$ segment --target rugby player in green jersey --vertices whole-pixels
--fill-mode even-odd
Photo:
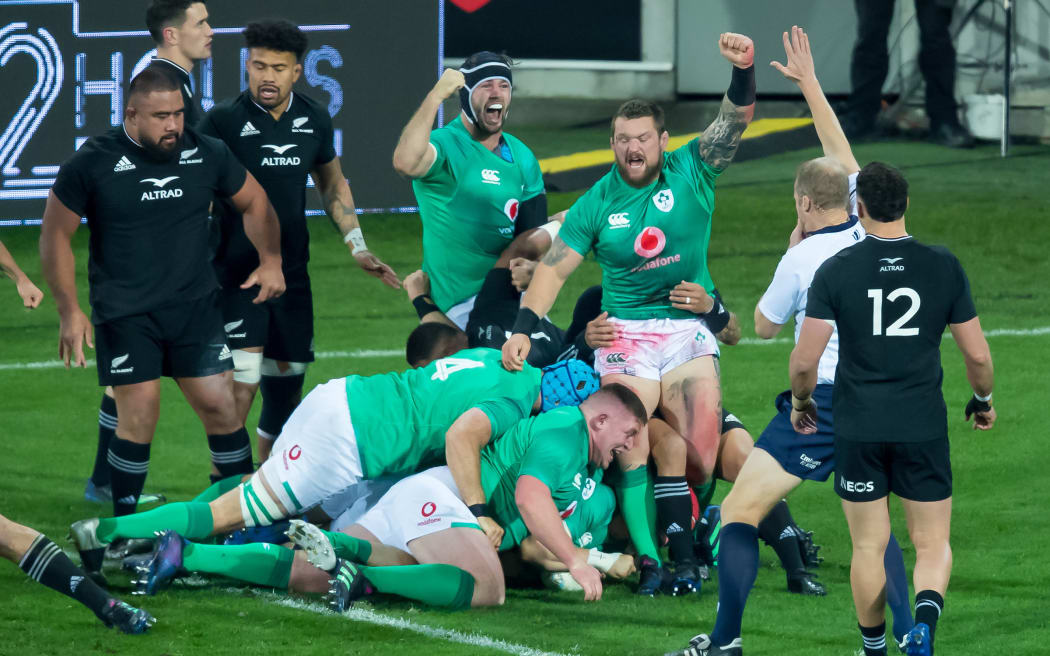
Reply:
[[[423,225],[423,269],[431,279],[434,304],[461,329],[465,329],[470,310],[487,274],[513,238],[547,223],[547,204],[539,164],[532,152],[518,139],[503,130],[512,95],[511,61],[508,56],[484,51],[467,58],[460,70],[446,70],[403,130],[393,156],[394,169],[412,179]],[[462,112],[444,127],[431,130],[442,102],[458,91]]]
[[[291,416],[274,446],[273,456],[248,480],[211,501],[169,504],[148,512],[114,518],[78,520],[70,532],[81,554],[91,558],[115,538],[152,537],[156,531],[171,529],[193,540],[246,527],[265,526],[320,505],[330,517],[331,503],[348,504],[367,491],[369,482],[383,477],[402,477],[444,462],[446,433],[466,429],[461,419],[472,419],[468,429],[498,436],[531,413],[579,402],[597,388],[597,375],[580,361],[559,363],[542,371],[530,366],[519,372],[508,372],[500,366],[499,351],[478,348],[434,361],[426,367],[368,377],[352,376],[332,380],[313,389]]]
[[[269,544],[222,546],[192,544],[171,530],[163,534],[151,566],[140,582],[150,594],[182,569],[220,574],[258,584],[307,592],[328,592],[331,608],[342,612],[370,586],[375,590],[453,609],[504,603],[504,577],[497,554],[458,492],[447,467],[435,467],[399,481],[363,516],[343,532],[326,532],[296,519],[287,533],[303,549],[304,557],[295,558],[293,550]],[[617,452],[630,447],[645,421],[645,408],[629,388],[614,384],[589,396],[578,407],[564,406],[521,421],[485,449],[482,462],[483,483],[489,495],[493,515],[506,526],[518,527],[506,534],[501,550],[518,545],[529,532],[562,563],[585,591],[588,601],[601,598],[600,576],[594,565],[616,565],[575,546],[561,521],[575,514],[587,491],[582,481],[608,466]]]
[[[729,315],[720,304],[701,317],[689,311],[695,296],[684,289],[690,283],[701,285],[708,294],[715,289],[706,265],[716,179],[730,163],[754,111],[755,91],[752,40],[744,35],[726,33],[719,36],[720,53],[733,64],[732,81],[716,118],[700,137],[672,152],[664,153],[669,137],[663,126],[663,111],[652,102],[633,100],[624,103],[612,121],[611,145],[617,164],[568,210],[563,228],[539,266],[524,297],[512,337],[503,346],[504,366],[517,370],[529,354],[531,329],[551,308],[564,281],[593,249],[602,268],[603,308],[619,332],[612,346],[596,351],[596,367],[605,382],[620,382],[635,390],[651,413],[659,408],[671,427],[687,439],[700,470],[690,475],[691,480],[711,481],[719,445],[720,393],[716,335],[724,327]],[[642,593],[651,594],[659,579],[657,550],[650,535],[645,499],[649,442],[643,433],[634,449],[619,460],[626,473],[621,488],[623,510],[633,540],[644,557]],[[690,507],[684,462],[676,476],[658,476],[656,483],[675,493],[661,496],[657,509],[666,528],[687,525]],[[698,574],[688,531],[672,532],[670,550],[682,591],[693,589]]]

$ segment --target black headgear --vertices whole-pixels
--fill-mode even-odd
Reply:
[[[473,90],[480,84],[491,79],[502,79],[513,85],[510,66],[506,62],[506,57],[489,51],[483,51],[470,56],[465,62],[465,66],[459,69],[465,79],[465,86],[459,90],[459,96],[462,109],[470,122],[476,124],[477,120],[470,100]],[[467,61],[471,64],[470,68],[465,68]]]

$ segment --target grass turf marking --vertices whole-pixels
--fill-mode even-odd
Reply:
[[[429,637],[474,647],[488,648],[519,656],[570,656],[559,652],[548,652],[522,645],[491,638],[480,634],[463,632],[415,623],[402,617],[393,617],[384,615],[370,609],[352,608],[343,615],[350,621],[362,622],[414,632]],[[254,591],[256,595],[275,605],[326,615],[335,615],[328,607],[318,602],[311,602],[269,593]],[[238,594],[244,593],[242,589],[235,589]]]
[[[395,357],[403,355],[403,351],[399,349],[366,349],[360,350],[322,351],[315,354],[316,360]],[[1002,337],[1032,337],[1050,335],[1050,326],[1030,329],[996,329],[984,331],[984,335],[989,338]],[[61,368],[65,365],[56,359],[47,361],[0,363],[0,371],[11,370],[28,370]],[[768,340],[756,338],[746,337],[739,340],[739,345],[762,345],[785,344],[793,342],[790,338],[777,338]],[[95,360],[89,358],[86,362],[86,367],[91,367],[95,365]],[[951,339],[950,333],[946,333],[945,338]]]

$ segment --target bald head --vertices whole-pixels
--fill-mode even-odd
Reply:
[[[842,209],[846,209],[848,205],[848,173],[838,161],[828,157],[820,157],[802,163],[797,169],[795,183],[795,193],[800,200],[807,196],[816,209],[824,211]]]

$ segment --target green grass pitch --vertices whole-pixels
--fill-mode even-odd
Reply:
[[[1048,621],[1045,606],[1050,570],[1044,545],[1050,537],[1044,490],[1050,463],[1038,415],[1047,405],[1046,369],[1050,352],[1050,257],[1049,150],[1041,147],[1015,147],[1012,158],[1001,161],[992,145],[962,153],[920,144],[885,143],[857,147],[859,161],[883,160],[903,167],[912,187],[908,227],[922,242],[947,244],[967,268],[984,329],[1034,332],[989,337],[997,372],[996,407],[1001,417],[993,432],[976,434],[961,420],[968,392],[960,355],[949,338],[942,346],[955,470],[954,571],[938,636],[938,653],[1046,654]],[[510,590],[504,607],[452,614],[385,599],[363,605],[372,621],[357,621],[293,607],[285,596],[234,588],[224,580],[176,587],[154,598],[134,598],[159,618],[149,636],[127,637],[105,629],[81,606],[28,580],[14,565],[0,562],[0,654],[243,655],[269,653],[321,654],[458,653],[659,654],[713,625],[718,586],[712,581],[696,599],[636,599],[625,585],[609,585],[601,603],[585,604],[576,594]],[[21,310],[13,286],[0,280],[0,513],[43,531],[62,545],[70,521],[110,511],[83,501],[82,490],[94,453],[99,392],[94,370],[18,369],[6,365],[55,359],[58,319],[51,297],[33,312]],[[772,551],[763,547],[759,577],[744,619],[744,642],[748,654],[846,655],[860,646],[849,588],[849,540],[838,500],[828,484],[804,484],[790,499],[795,517],[824,546],[821,578],[830,593],[820,600],[789,595]],[[713,277],[752,338],[752,309],[772,275],[794,223],[790,184],[796,164],[818,153],[805,150],[732,166],[719,182],[710,254]],[[400,349],[416,318],[403,293],[388,290],[359,271],[325,219],[310,221],[318,352]],[[170,380],[166,382],[147,489],[164,491],[173,499],[187,499],[207,485],[208,455],[202,429]],[[772,399],[786,386],[789,343],[723,347],[724,402],[757,434],[773,414]],[[420,225],[415,216],[369,216],[362,219],[370,246],[403,277],[420,264]],[[403,367],[402,358],[343,355],[326,356],[309,368],[307,387],[347,373],[375,373]],[[42,287],[34,229],[10,229],[0,235],[25,270]],[[576,294],[599,279],[597,266],[590,259],[568,282],[553,316],[566,323]],[[86,228],[75,239],[82,302],[86,310]],[[456,633],[422,633],[377,623],[386,618]],[[567,207],[576,194],[552,195],[551,212]],[[130,592],[128,579],[114,572],[110,579],[123,596]],[[466,634],[492,639],[488,647],[459,642]],[[906,539],[901,539],[909,565],[915,556]],[[895,533],[906,536],[903,521],[896,521]]]

